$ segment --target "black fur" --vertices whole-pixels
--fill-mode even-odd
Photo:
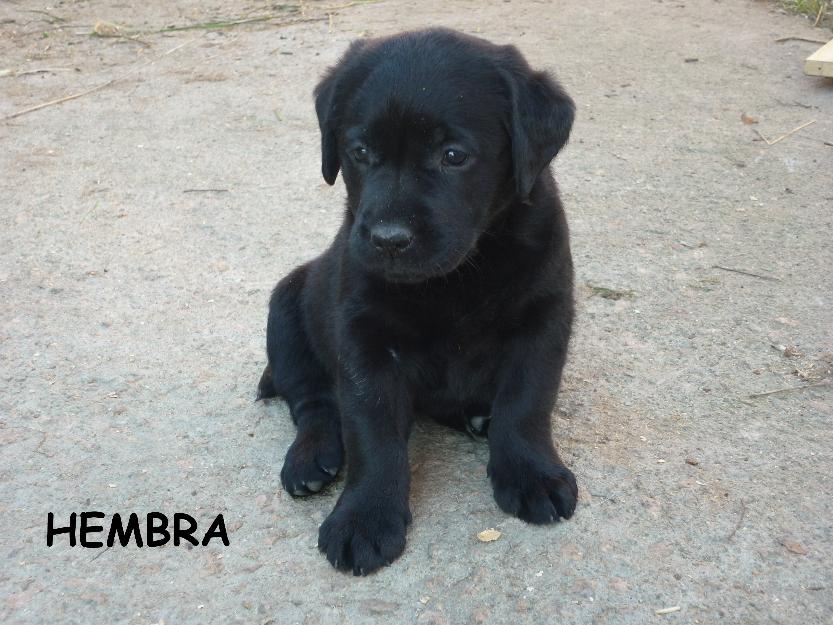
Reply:
[[[490,454],[488,469],[497,503],[505,511],[533,523],[550,523],[573,515],[577,492],[575,478],[557,456],[551,437],[551,415],[564,366],[573,315],[572,268],[565,217],[548,164],[567,141],[575,112],[572,100],[544,73],[533,71],[513,46],[499,46],[449,30],[433,29],[355,43],[314,90],[322,140],[322,174],[333,185],[340,169],[349,194],[343,223],[330,249],[281,280],[271,298],[267,335],[268,363],[259,387],[259,397],[281,396],[287,401],[298,431],[280,475],[284,486],[292,495],[308,495],[332,481],[346,459],[347,474],[343,493],[319,532],[319,547],[335,567],[362,575],[391,562],[403,552],[410,515],[407,442],[414,414],[426,414],[459,429],[488,435]]]

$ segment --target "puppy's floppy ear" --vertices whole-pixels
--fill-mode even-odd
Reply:
[[[506,56],[501,71],[506,82],[511,103],[509,130],[512,147],[513,169],[517,192],[522,199],[527,199],[538,176],[568,141],[575,113],[575,104],[558,83],[544,72],[533,71],[523,59],[515,46],[505,46]]]
[[[330,185],[334,184],[340,168],[340,162],[338,144],[338,135],[345,95],[351,81],[350,76],[356,64],[356,59],[366,44],[363,40],[353,42],[337,64],[329,69],[324,77],[315,88],[314,93],[316,110],[321,134],[322,172],[325,181]]]
[[[325,181],[330,185],[334,185],[340,166],[337,141],[337,120],[334,100],[338,86],[338,66],[330,69],[325,77],[319,82],[314,91],[315,105],[321,136],[322,172]]]

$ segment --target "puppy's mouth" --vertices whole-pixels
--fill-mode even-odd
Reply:
[[[446,277],[465,264],[467,259],[473,250],[470,246],[462,246],[451,253],[443,254],[441,258],[427,254],[419,254],[417,250],[399,257],[387,257],[374,254],[369,258],[360,254],[360,262],[365,269],[391,283],[414,284],[425,282],[433,279]]]
[[[404,284],[415,284],[428,281],[428,280],[446,275],[450,271],[444,271],[440,266],[434,271],[425,271],[424,267],[415,270],[410,268],[402,267],[381,267],[375,271],[388,282]]]

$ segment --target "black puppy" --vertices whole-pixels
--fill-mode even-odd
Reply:
[[[343,224],[329,249],[279,282],[271,298],[267,334],[268,364],[260,381],[259,398],[283,396],[297,425],[297,437],[287,453],[281,476],[284,487],[295,497],[317,492],[334,479],[346,459],[347,475],[342,496],[320,529],[318,546],[336,568],[366,575],[402,554],[410,515],[407,442],[414,414],[426,414],[457,428],[488,435],[490,454],[488,469],[498,506],[530,523],[550,523],[573,515],[577,493],[575,478],[558,457],[551,438],[551,415],[564,366],[573,314],[572,267],[566,220],[548,164],[567,141],[574,115],[574,103],[549,76],[531,69],[514,46],[499,46],[449,30],[435,29],[355,42],[315,89],[315,102],[322,138],[323,177],[333,185],[341,168],[348,196]]]

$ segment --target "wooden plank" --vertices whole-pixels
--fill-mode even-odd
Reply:
[[[806,59],[804,72],[808,75],[824,76],[829,77],[833,77],[833,39]]]

